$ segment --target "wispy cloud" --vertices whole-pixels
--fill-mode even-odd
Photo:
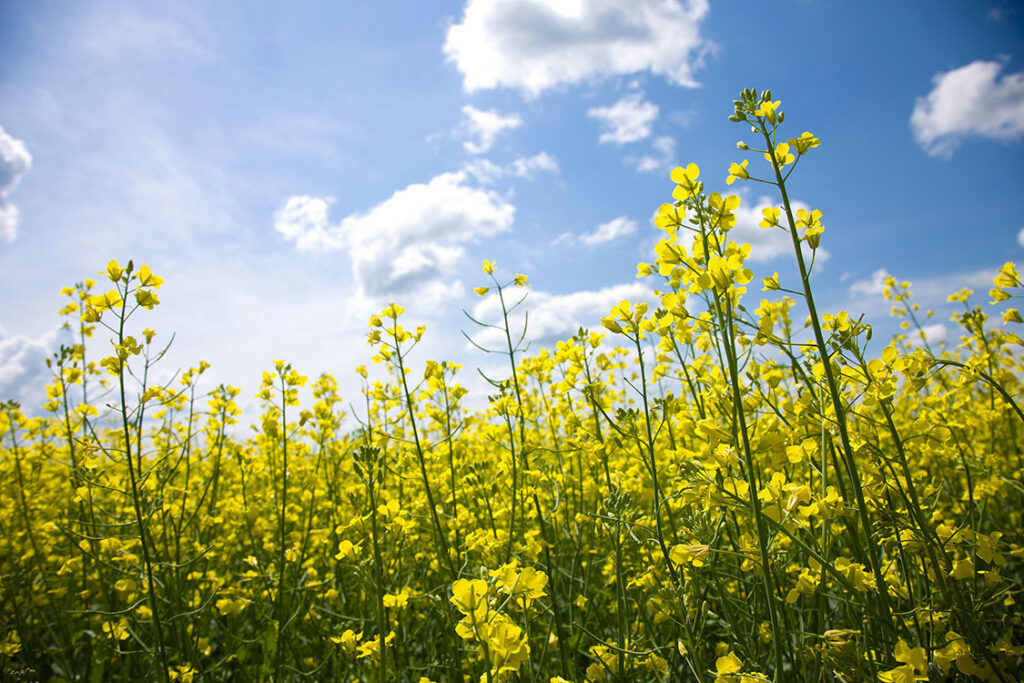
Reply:
[[[852,297],[875,297],[882,296],[885,288],[885,282],[891,275],[886,269],[881,268],[874,271],[869,278],[854,281],[849,287],[849,292]]]
[[[655,138],[652,144],[652,153],[640,156],[634,156],[626,157],[625,162],[633,167],[639,172],[657,172],[666,170],[671,164],[674,156],[675,140],[670,137],[664,136]]]
[[[464,115],[464,119],[459,128],[459,133],[468,138],[463,143],[463,148],[471,154],[481,154],[487,152],[501,133],[522,126],[523,121],[520,115],[515,113],[506,115],[494,110],[481,110],[471,105],[465,105],[462,110]]]
[[[480,184],[492,184],[504,177],[510,176],[531,181],[538,173],[558,173],[560,169],[557,160],[549,154],[543,151],[529,157],[520,157],[515,159],[507,165],[500,166],[485,158],[475,158],[463,165],[464,170],[475,177]]]
[[[621,144],[636,142],[650,136],[653,122],[657,119],[659,109],[657,105],[645,100],[643,92],[632,92],[611,105],[589,109],[587,115],[600,121],[606,130],[599,136],[599,142]]]
[[[582,244],[588,247],[592,247],[613,241],[622,237],[634,234],[637,230],[637,223],[625,216],[619,216],[596,227],[593,231],[577,235],[569,232],[562,233],[554,239],[553,244]]]

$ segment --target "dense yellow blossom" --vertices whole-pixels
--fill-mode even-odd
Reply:
[[[638,270],[652,296],[615,304],[594,331],[584,329],[546,349],[528,349],[520,331],[496,325],[507,343],[504,370],[490,379],[488,397],[473,396],[460,384],[462,365],[409,354],[430,333],[396,302],[368,318],[366,357],[352,359],[354,382],[304,375],[284,359],[270,362],[247,404],[236,386],[210,386],[204,361],[175,375],[157,365],[165,333],[144,326],[164,281],[147,267],[112,260],[99,273],[111,288],[87,279],[60,290],[71,341],[51,357],[43,407],[0,404],[0,677],[124,680],[819,681],[1014,680],[1024,675],[1024,493],[1020,276],[1013,262],[1000,267],[983,304],[966,288],[952,294],[959,334],[943,343],[924,333],[929,314],[914,303],[910,283],[890,278],[883,290],[904,330],[893,339],[872,338],[872,322],[849,311],[823,311],[813,304],[812,255],[825,235],[820,210],[795,208],[781,191],[761,213],[761,227],[790,233],[792,267],[760,279],[763,289],[751,293],[755,252],[736,235],[740,198],[714,192],[695,162],[672,170],[654,220],[660,240]],[[761,172],[733,163],[725,183],[756,174],[781,190],[821,141],[809,132],[787,139],[781,101],[749,89],[734,103]],[[505,308],[510,288],[528,288],[526,275],[503,275],[493,261],[483,261],[486,283],[473,291]]]

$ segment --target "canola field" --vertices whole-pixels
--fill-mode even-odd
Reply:
[[[745,262],[751,248],[729,239],[740,198],[707,191],[696,164],[672,171],[674,190],[655,218],[663,238],[637,274],[655,290],[661,306],[623,301],[595,328],[531,356],[521,351],[520,330],[499,324],[508,369],[480,410],[465,408],[464,368],[442,360],[413,363],[408,352],[425,333],[413,312],[393,303],[369,320],[368,341],[381,381],[361,368],[362,386],[339,386],[330,375],[309,379],[284,360],[271,364],[258,394],[263,414],[242,426],[233,386],[198,392],[203,362],[162,387],[150,381],[168,335],[145,328],[163,281],[147,267],[111,261],[97,278],[66,287],[63,314],[79,341],[55,354],[43,412],[6,401],[0,408],[0,679],[84,681],[866,681],[1017,680],[1024,675],[1024,484],[1021,315],[1012,304],[1024,291],[1013,263],[994,273],[991,292],[952,291],[960,339],[940,349],[918,334],[928,314],[913,303],[909,284],[888,280],[886,294],[907,333],[891,340],[873,339],[869,321],[817,309],[809,277],[825,225],[820,211],[792,210],[789,177],[821,143],[812,133],[792,131],[772,93],[747,90],[732,115],[748,136],[726,182],[761,180],[773,186],[778,204],[764,212],[762,227],[790,235],[795,276],[754,282]],[[486,261],[478,295],[497,297],[507,312],[529,285]]]

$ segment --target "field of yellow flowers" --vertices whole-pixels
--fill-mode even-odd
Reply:
[[[747,90],[732,115],[753,137],[738,147],[762,162],[732,164],[727,182],[760,180],[776,187],[778,205],[765,210],[761,227],[790,235],[798,278],[786,283],[776,274],[752,289],[747,246],[729,240],[740,198],[705,192],[697,165],[673,170],[674,192],[654,220],[665,235],[639,273],[657,291],[661,307],[623,301],[608,314],[600,331],[585,331],[529,358],[520,349],[520,331],[500,324],[509,371],[481,411],[466,409],[458,364],[431,361],[411,367],[409,351],[425,333],[394,303],[370,319],[368,340],[388,379],[342,388],[326,374],[311,382],[283,360],[263,374],[260,415],[248,431],[239,425],[238,390],[224,384],[205,396],[195,390],[205,362],[163,387],[150,380],[164,350],[143,321],[163,281],[147,267],[111,261],[102,273],[111,289],[88,279],[66,289],[65,315],[80,342],[55,354],[42,418],[9,401],[0,410],[0,679],[88,681],[681,681],[1014,681],[1024,674],[1024,534],[1024,427],[1020,314],[1005,302],[1022,294],[1020,275],[1009,262],[995,276],[990,305],[974,306],[966,289],[950,296],[962,305],[959,345],[945,351],[899,337],[882,346],[864,320],[817,310],[809,277],[824,228],[820,211],[792,210],[786,188],[791,172],[820,142],[809,132],[786,138],[783,112],[770,93]],[[510,311],[525,291],[526,277],[503,278],[485,261],[488,285],[477,290]],[[923,319],[906,284],[889,280],[885,293],[910,331]],[[310,384],[313,403],[301,405],[298,388]]]

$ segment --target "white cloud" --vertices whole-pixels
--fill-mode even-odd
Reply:
[[[869,278],[855,281],[849,286],[849,292],[852,297],[860,296],[867,297],[879,297],[883,295],[886,279],[892,275],[886,269],[882,268],[874,271]]]
[[[0,326],[0,401],[11,399],[18,401],[27,414],[34,414],[45,400],[45,385],[51,381],[51,373],[45,364],[46,359],[55,352],[61,341],[71,344],[69,333],[60,329],[51,331],[37,338],[18,335],[8,337]]]
[[[532,179],[537,172],[550,172],[557,173],[560,171],[559,166],[555,158],[543,151],[530,157],[514,159],[511,165],[513,175],[526,179]]]
[[[1001,79],[997,78],[1004,65],[1002,62],[978,60],[959,68],[933,76],[934,87],[928,96],[917,98],[910,122],[916,141],[931,155],[949,158],[965,137],[976,136],[1010,142],[1024,138],[1024,71],[1004,75]]]
[[[331,227],[328,222],[329,206],[332,200],[328,198],[321,198],[302,195],[290,197],[285,204],[274,215],[274,227],[286,240],[295,241],[299,250],[306,252],[339,249],[344,245],[344,235],[338,230]]]
[[[463,110],[465,117],[460,126],[462,134],[470,138],[462,143],[464,148],[469,154],[480,154],[488,151],[501,133],[523,125],[523,119],[517,114],[504,115],[495,110],[481,110],[469,105],[464,105]]]
[[[1018,232],[1017,237],[1017,242],[1019,246],[1024,247],[1024,228],[1023,228]]]
[[[615,240],[620,237],[634,234],[638,228],[636,222],[625,216],[620,216],[598,226],[594,231],[577,235],[570,232],[562,232],[551,242],[551,246],[583,244],[588,247],[592,247]]]
[[[530,291],[527,299],[510,319],[510,325],[513,332],[521,331],[524,311],[528,311],[527,341],[547,346],[573,336],[581,326],[592,329],[600,328],[600,319],[608,314],[612,307],[624,300],[633,302],[646,301],[654,308],[658,305],[658,300],[647,286],[639,282],[634,282],[606,287],[596,290],[585,290],[563,294],[553,294],[541,291]],[[472,312],[474,318],[485,323],[499,323],[501,318],[499,298],[492,293],[477,303]],[[505,342],[504,334],[494,329],[485,329],[472,336],[474,342],[485,348],[500,348]]]
[[[462,74],[465,91],[507,87],[521,90],[532,98],[551,88],[612,76],[633,74],[646,71],[662,76],[675,85],[695,87],[693,72],[700,67],[709,44],[700,36],[699,23],[709,12],[708,0],[635,0],[627,4],[616,0],[467,0],[462,21],[449,27],[443,52]]]
[[[584,234],[579,237],[580,242],[587,246],[593,246],[611,241],[621,237],[633,234],[637,231],[637,226],[636,222],[624,216],[620,216],[598,226],[593,232]]]
[[[487,159],[481,158],[475,158],[462,165],[462,169],[474,177],[478,183],[486,185],[493,184],[508,173],[509,169],[499,166]]]
[[[365,212],[351,214],[336,224],[329,223],[328,200],[305,196],[291,197],[274,216],[274,227],[286,240],[295,242],[298,249],[304,252],[326,252],[343,250],[348,254],[359,290],[358,297],[376,301],[388,298],[414,297],[423,306],[430,307],[462,293],[462,282],[453,279],[454,268],[464,255],[464,245],[508,230],[513,223],[515,207],[496,193],[467,186],[465,172],[439,174],[427,183],[410,185]]]
[[[16,237],[17,233],[18,212],[17,207],[8,201],[7,196],[19,182],[22,176],[30,170],[32,159],[23,142],[11,136],[0,125],[0,240],[10,242]]]
[[[652,144],[653,154],[644,155],[639,157],[626,157],[625,162],[635,167],[638,172],[656,172],[666,170],[673,160],[675,141],[672,137],[657,137]]]
[[[907,342],[912,346],[923,346],[926,342],[929,344],[939,344],[947,341],[948,331],[946,325],[939,323],[923,325],[920,330],[914,329],[909,331],[907,335]]]
[[[737,223],[729,233],[729,238],[739,243],[749,243],[752,247],[749,259],[753,261],[767,261],[793,253],[792,239],[787,229],[774,228],[766,229],[760,227],[763,208],[778,206],[768,197],[762,196],[753,205],[744,198],[736,211]],[[815,268],[820,268],[831,256],[830,252],[820,245],[814,257]],[[799,201],[791,201],[794,216],[799,209],[811,210],[807,204]],[[809,265],[812,252],[804,241],[803,246],[805,259]],[[829,234],[827,222],[825,222],[825,235]]]
[[[951,310],[947,300],[949,295],[963,287],[977,291],[988,292],[998,266],[987,269],[945,273],[922,276],[907,282],[911,291],[910,304],[915,304],[926,310],[934,310],[938,313]],[[879,268],[866,278],[856,280],[848,287],[849,301],[843,306],[853,314],[863,313],[869,320],[882,321],[889,315],[892,304],[883,297],[885,279],[891,274],[886,268]],[[935,326],[925,326],[929,341],[946,339],[946,333]],[[906,333],[912,338],[916,333]],[[905,282],[897,278],[898,284]]]
[[[532,156],[516,158],[506,166],[500,166],[486,159],[480,158],[475,158],[463,165],[463,170],[474,176],[480,184],[493,184],[502,177],[511,176],[531,181],[537,173],[544,172],[558,173],[560,169],[557,160],[552,156],[542,151]]]
[[[650,137],[651,127],[659,112],[657,105],[645,100],[642,92],[632,92],[610,106],[588,109],[588,117],[599,119],[607,130],[600,135],[599,142],[621,144],[634,142]]]

